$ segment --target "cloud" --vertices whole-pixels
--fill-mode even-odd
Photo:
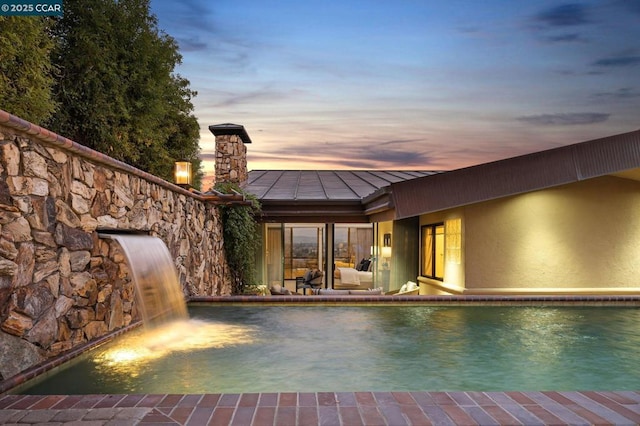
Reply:
[[[414,144],[414,146],[424,142],[424,139],[399,139],[395,140],[391,140],[379,143],[379,146],[395,146],[407,144]]]
[[[603,58],[592,63],[592,65],[600,67],[620,67],[635,66],[640,64],[640,56],[620,56],[616,57]]]
[[[214,152],[206,152],[202,151],[199,155],[198,157],[203,161],[215,161],[216,159],[216,153]]]
[[[596,76],[605,74],[605,72],[601,71],[589,70],[584,72],[582,71],[571,70],[567,69],[562,69],[564,70],[559,70],[553,71],[556,73],[560,75],[567,76]]]
[[[186,37],[177,39],[179,45],[182,52],[186,52],[203,51],[208,49],[208,44],[204,42],[200,41],[198,37]]]
[[[547,41],[553,43],[564,43],[583,42],[587,42],[580,34],[576,33],[567,34],[562,34],[553,36],[549,36],[544,39]]]
[[[206,0],[181,0],[180,2],[170,1],[152,0],[153,12],[158,17],[159,28],[171,36],[178,42],[181,52],[185,53],[198,52],[214,53],[223,52],[234,52],[239,49],[246,48],[247,42],[225,22],[218,16]]]
[[[465,26],[461,27],[458,27],[458,31],[463,34],[476,34],[482,32],[482,28],[478,26]]]
[[[214,106],[217,108],[226,108],[237,105],[256,105],[256,103],[272,102],[273,101],[280,100],[286,97],[283,93],[267,89],[261,89],[239,94],[233,93],[218,93],[223,98]]]
[[[517,117],[517,120],[530,124],[546,126],[565,125],[579,125],[599,123],[607,121],[611,114],[603,113],[560,113],[558,114],[548,114],[525,116]]]
[[[376,163],[391,164],[404,164],[408,165],[415,164],[423,164],[429,162],[429,156],[425,153],[413,151],[400,151],[384,149],[366,150],[361,149],[360,162],[365,160]]]
[[[594,22],[591,18],[592,12],[588,6],[576,3],[569,3],[546,9],[533,16],[530,20],[533,30],[541,33],[541,41],[547,43],[585,43],[590,41],[580,33],[574,31],[566,32],[569,28],[573,29],[579,26],[583,26]]]
[[[569,3],[544,10],[535,16],[534,20],[543,26],[548,27],[564,27],[581,25],[590,23],[589,15],[587,6],[576,3]]]
[[[636,98],[640,97],[640,91],[636,89],[627,87],[625,88],[621,88],[616,91],[610,92],[602,92],[596,93],[591,96],[594,98],[608,100],[618,100]]]
[[[640,0],[619,0],[617,3],[629,11],[636,14],[640,15]]]
[[[424,147],[424,141],[394,140],[385,141],[373,140],[358,140],[343,142],[329,142],[317,144],[312,147],[307,143],[283,144],[253,149],[248,154],[251,162],[271,162],[299,164],[301,160],[306,164],[315,164],[318,169],[338,168],[374,169],[423,168],[429,164],[433,164],[434,160],[428,153],[418,151],[416,147]],[[397,145],[411,142],[411,145],[404,147]]]
[[[203,32],[211,32],[211,26],[209,14],[206,5],[197,0],[184,0],[180,2],[173,2],[153,1],[154,14],[158,17],[159,23],[159,27],[164,31],[169,34],[179,43],[181,51],[190,51],[203,50],[207,48],[207,43],[200,40],[199,34]]]

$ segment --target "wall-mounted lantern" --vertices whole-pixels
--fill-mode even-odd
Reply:
[[[182,186],[190,187],[192,182],[191,162],[187,161],[175,161],[175,184]]]

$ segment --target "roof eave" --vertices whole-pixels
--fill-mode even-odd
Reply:
[[[288,222],[311,223],[319,222],[332,223],[355,223],[370,222],[360,201],[343,201],[321,202],[306,200],[261,200],[261,215],[260,220],[263,222]]]
[[[497,161],[398,183],[390,186],[397,219],[401,219],[524,193],[558,186],[640,167],[640,130],[631,132]]]

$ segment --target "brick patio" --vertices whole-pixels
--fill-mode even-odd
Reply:
[[[557,392],[356,392],[208,394],[202,395],[85,395],[59,396],[7,395],[0,397],[0,424],[78,424],[84,422],[100,425],[114,424],[219,425],[342,425],[552,425],[579,425],[594,424],[635,425],[640,423],[640,392]]]

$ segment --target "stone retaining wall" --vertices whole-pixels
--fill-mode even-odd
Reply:
[[[161,238],[174,258],[185,296],[229,295],[231,290],[223,250],[221,223],[217,208],[198,195],[126,165],[8,114],[0,110],[0,380],[6,379],[40,362],[139,319],[128,267],[115,241],[98,237],[97,230],[107,228],[142,231]]]

